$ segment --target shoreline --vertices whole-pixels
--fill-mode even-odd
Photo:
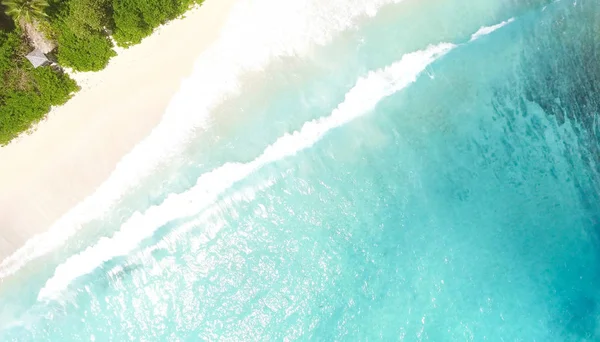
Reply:
[[[202,5],[185,13],[183,17],[172,21],[158,28],[139,44],[120,51],[101,72],[76,74],[72,76],[82,88],[66,104],[55,108],[36,126],[31,134],[22,135],[6,146],[0,148],[0,215],[0,260],[4,260],[22,246],[30,238],[45,231],[57,220],[89,195],[108,178],[121,158],[152,131],[160,121],[172,97],[179,89],[182,82],[192,71],[196,60],[217,38],[235,0],[206,0]]]

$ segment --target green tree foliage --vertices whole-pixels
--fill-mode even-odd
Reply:
[[[114,0],[113,4],[115,27],[114,37],[118,44],[124,46],[128,46],[139,43],[142,39],[150,34],[155,27],[174,17],[178,14],[177,5],[178,0]]]
[[[17,34],[11,33],[7,33],[3,31],[0,31],[0,72],[5,72],[11,69],[14,64],[13,57],[17,50],[18,50],[21,43],[19,38]]]
[[[34,123],[43,118],[53,105],[64,104],[77,89],[77,84],[66,75],[54,71],[50,68],[43,68],[33,69],[29,62],[24,59],[21,53],[27,51],[27,47],[22,45],[22,40],[17,32],[7,33],[0,31],[0,77],[2,81],[0,85],[0,145],[5,144],[30,127]]]
[[[139,43],[145,37],[152,33],[153,29],[162,24],[177,17],[185,12],[192,4],[201,2],[196,0],[113,0],[113,18],[115,26],[114,38],[118,45],[126,47]]]
[[[106,28],[110,28],[112,20],[111,13],[111,0],[71,0],[69,3],[69,13],[67,22],[72,32],[76,35],[81,37],[92,34],[96,34],[104,32]]]
[[[2,3],[4,5],[6,14],[12,17],[15,22],[19,22],[24,21],[32,24],[35,20],[39,20],[45,18],[46,16],[45,10],[48,6],[48,2],[45,0],[3,0]]]
[[[104,29],[109,23],[109,2],[105,0],[71,0],[57,13],[57,17],[54,21],[55,34],[58,45],[56,54],[59,64],[66,67],[70,67],[78,71],[99,71],[107,65],[111,57],[116,55],[111,42]],[[92,8],[94,11],[84,11],[86,7]],[[95,13],[95,11],[101,12],[103,14]]]
[[[51,41],[48,40],[45,35],[40,29],[40,23],[44,22],[47,18],[46,10],[49,4],[48,4],[47,0],[1,0],[4,8],[5,14],[12,18],[15,24],[18,24],[27,35],[34,47],[46,52],[50,52],[54,47]]]
[[[100,32],[95,32],[87,34],[83,36],[79,36],[73,32],[70,28],[65,25],[57,36],[58,46],[56,55],[60,65],[72,68],[79,71],[98,71],[104,68],[108,63],[111,57],[117,55],[112,48],[112,43],[106,35]]]

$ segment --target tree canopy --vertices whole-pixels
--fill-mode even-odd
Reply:
[[[22,40],[18,31],[8,32],[0,31],[0,79],[4,80],[0,84],[0,145],[5,144],[27,129],[34,123],[42,119],[52,106],[62,104],[68,100],[73,92],[77,90],[77,84],[63,73],[56,72],[50,68],[43,68],[33,69],[29,62],[22,57],[30,48]]]
[[[48,6],[48,2],[45,0],[3,0],[2,3],[5,8],[5,13],[14,19],[16,23],[23,21],[31,23],[35,20],[39,20],[44,18],[47,16],[45,10]]]
[[[69,2],[68,25],[72,32],[78,36],[84,36],[94,34],[102,34],[105,29],[112,27],[111,6],[110,0],[73,0]]]

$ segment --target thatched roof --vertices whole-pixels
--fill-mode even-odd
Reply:
[[[44,53],[37,49],[35,49],[26,56],[27,59],[31,62],[34,67],[35,68],[36,68],[43,65],[50,62],[49,61],[49,60]]]

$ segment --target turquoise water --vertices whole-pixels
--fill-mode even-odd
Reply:
[[[600,176],[599,159],[600,4],[594,1],[407,1],[384,5],[372,16],[357,16],[349,27],[303,52],[274,57],[262,70],[246,73],[238,90],[213,109],[210,120],[160,166],[131,189],[109,211],[90,220],[58,248],[37,258],[4,280],[0,302],[0,341],[255,340],[554,341],[597,341],[600,337]],[[501,24],[495,31],[470,39],[481,28]]]

